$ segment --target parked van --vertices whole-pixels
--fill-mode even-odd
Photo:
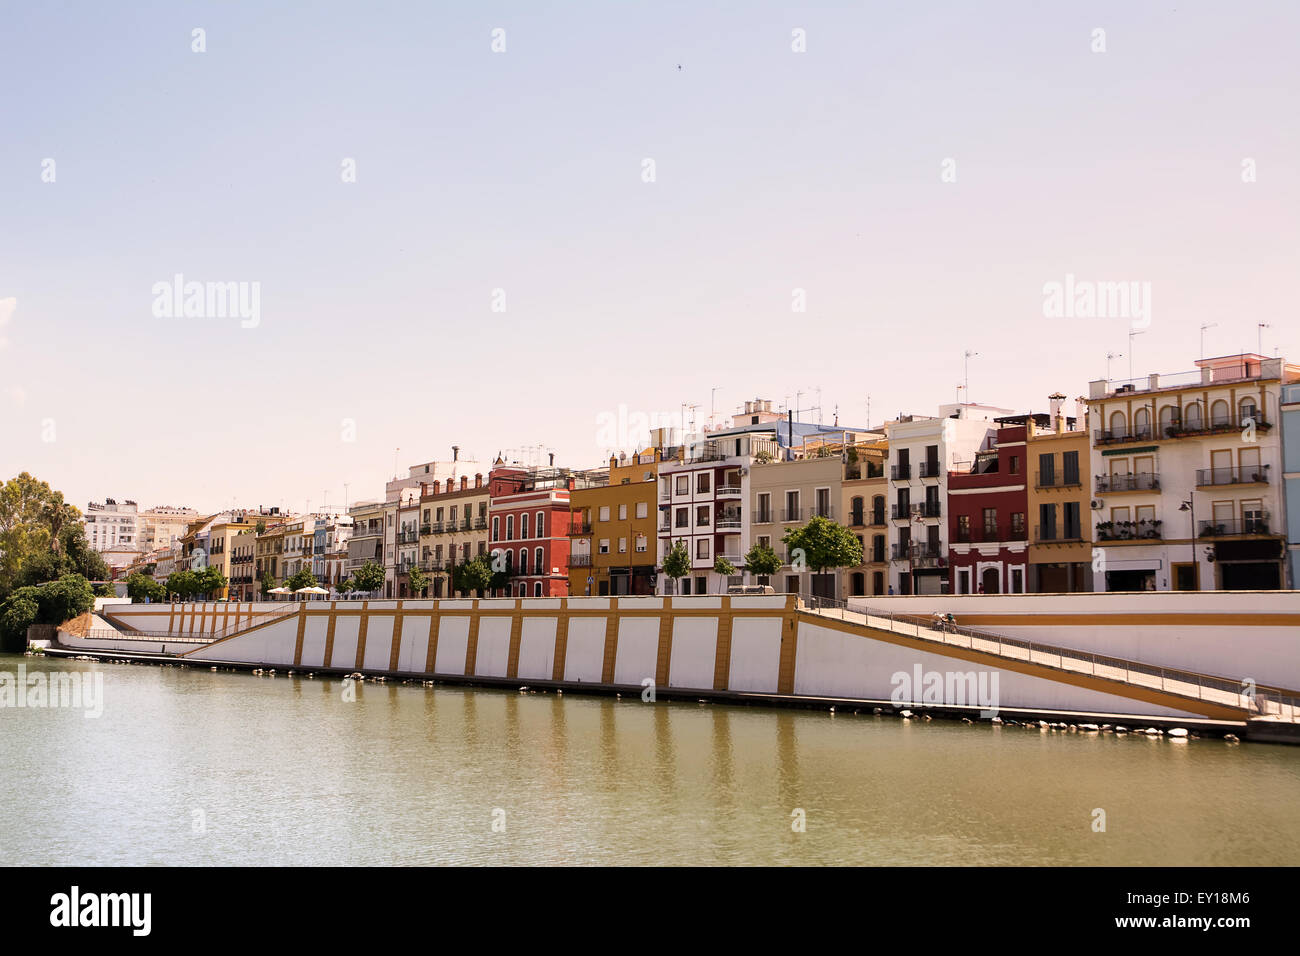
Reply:
[[[730,585],[727,590],[727,594],[732,595],[770,595],[776,593],[771,585]]]

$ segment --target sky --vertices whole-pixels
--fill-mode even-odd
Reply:
[[[956,401],[970,350],[968,401],[1042,412],[1052,391],[1084,396],[1091,379],[1186,371],[1205,355],[1254,351],[1300,357],[1294,286],[1300,264],[1300,3],[917,2],[904,4],[667,2],[467,3],[124,3],[3,4],[0,35],[0,479],[29,470],[80,505],[110,496],[150,505],[319,507],[382,497],[384,480],[413,463],[537,447],[572,467],[598,467],[608,451],[610,418],[677,414],[692,403],[699,423],[759,396],[857,427]],[[1146,315],[1047,315],[1044,288],[1069,276],[1149,290]],[[168,315],[174,276],[187,283],[241,283],[246,311],[206,302]]]

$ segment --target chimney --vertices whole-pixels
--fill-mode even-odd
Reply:
[[[553,452],[549,454],[549,466],[554,468],[554,458],[555,456]]]
[[[433,492],[435,495],[441,493],[441,481],[435,480],[433,483]]]
[[[1063,403],[1065,399],[1065,395],[1059,392],[1049,395],[1051,428],[1056,432],[1060,433],[1064,431],[1064,418],[1062,414]]]
[[[468,480],[468,476],[461,476],[460,479],[460,486],[459,486],[462,491],[467,489]]]
[[[483,483],[483,475],[480,473],[475,473],[475,488],[481,488]]]
[[[460,446],[454,445],[452,446],[453,456],[453,462],[458,461],[459,447]]]

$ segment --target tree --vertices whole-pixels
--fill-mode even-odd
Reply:
[[[820,576],[828,569],[860,565],[862,561],[862,544],[847,527],[818,515],[812,517],[806,525],[786,531],[782,539],[792,554],[801,553],[802,564]]]
[[[385,581],[384,568],[372,561],[368,561],[355,571],[351,580],[356,590],[364,592],[376,592],[382,589]]]
[[[261,595],[265,598],[271,590],[276,587],[275,577],[267,570],[263,570],[260,580]]]
[[[89,583],[81,575],[71,574],[57,581],[35,586],[25,586],[13,591],[0,607],[0,649],[12,652],[22,651],[26,645],[26,629],[33,624],[60,625],[92,609],[94,605],[94,596]]]
[[[672,548],[665,557],[662,567],[663,573],[673,580],[673,591],[677,591],[677,584],[679,579],[689,574],[691,569],[691,561],[689,553],[683,541],[679,539],[674,544]]]
[[[199,583],[197,574],[193,571],[185,569],[169,574],[164,586],[167,594],[174,594],[182,600],[186,600],[199,593]]]
[[[408,581],[412,595],[423,595],[429,585],[429,577],[424,571],[417,566],[412,565],[408,573]]]
[[[772,548],[761,543],[755,543],[746,554],[744,561],[746,569],[752,575],[769,577],[778,573],[782,564],[780,558]]]
[[[226,588],[228,584],[227,577],[215,566],[209,565],[196,573],[197,583],[197,592],[207,598],[212,597]]]
[[[468,593],[477,593],[480,597],[492,584],[495,576],[490,563],[485,555],[479,555],[471,560],[463,562],[452,569],[452,585],[455,590]]]
[[[147,575],[140,572],[135,572],[127,577],[127,595],[134,603],[142,603],[146,601],[156,602],[165,599],[166,591],[160,584]]]
[[[714,572],[724,578],[729,577],[735,574],[737,569],[726,557],[719,555],[716,559],[713,568]]]
[[[38,585],[57,580],[66,574],[75,573],[92,580],[107,580],[111,575],[101,556],[90,548],[86,540],[79,510],[64,501],[62,494],[24,471],[9,482],[0,482],[0,599],[4,599],[16,588]]]
[[[304,567],[285,582],[284,586],[291,591],[296,591],[302,588],[317,586],[317,580],[312,572],[309,568]]]

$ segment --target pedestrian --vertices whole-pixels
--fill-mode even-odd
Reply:
[[[895,590],[892,584],[888,588],[888,595],[891,596],[895,595]]]

